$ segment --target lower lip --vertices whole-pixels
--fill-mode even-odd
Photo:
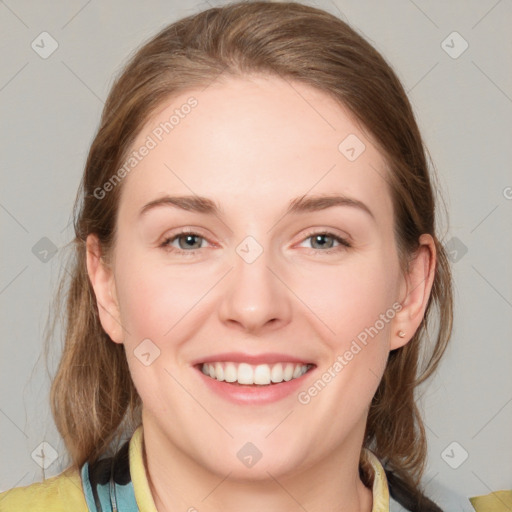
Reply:
[[[196,367],[196,369],[207,386],[213,391],[225,399],[237,404],[265,404],[275,402],[291,395],[304,385],[305,378],[309,377],[315,366],[300,377],[276,384],[264,385],[247,385],[231,384],[224,381],[219,381],[204,374],[201,370]]]

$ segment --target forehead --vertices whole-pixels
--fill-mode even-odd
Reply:
[[[227,208],[250,208],[252,199],[266,204],[282,206],[291,198],[308,194],[342,193],[371,204],[376,216],[392,213],[391,200],[387,191],[385,163],[382,156],[350,112],[323,92],[304,84],[271,77],[253,77],[219,79],[202,90],[190,90],[173,97],[161,105],[139,133],[130,151],[139,153],[124,179],[120,208],[131,217],[146,203],[164,194],[198,195],[210,197]]]

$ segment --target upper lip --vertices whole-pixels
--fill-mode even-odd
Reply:
[[[192,362],[193,365],[204,363],[221,362],[243,362],[255,365],[260,364],[273,364],[283,362],[288,362],[300,364],[315,364],[306,359],[282,353],[271,353],[251,354],[247,354],[239,352],[225,352],[203,357]]]

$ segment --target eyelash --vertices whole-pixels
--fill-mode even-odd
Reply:
[[[325,231],[312,231],[302,240],[304,241],[315,236],[327,236],[332,238],[341,245],[325,250],[312,248],[311,251],[318,252],[329,254],[353,247],[346,239],[345,239],[336,235],[333,233]],[[167,251],[180,255],[189,256],[194,256],[199,249],[192,250],[188,251],[175,248],[170,245],[173,241],[184,235],[193,235],[205,240],[207,239],[196,232],[189,230],[184,230],[172,236],[165,239],[160,246],[162,248]]]

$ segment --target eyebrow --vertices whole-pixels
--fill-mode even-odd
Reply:
[[[318,211],[337,206],[353,207],[365,212],[374,220],[376,220],[374,215],[367,205],[360,200],[342,195],[306,195],[296,198],[290,201],[285,214],[297,214]],[[138,217],[144,216],[147,212],[156,208],[165,206],[177,208],[187,211],[220,216],[221,212],[220,206],[214,201],[206,197],[194,195],[178,196],[171,196],[167,195],[151,201],[143,206]]]

